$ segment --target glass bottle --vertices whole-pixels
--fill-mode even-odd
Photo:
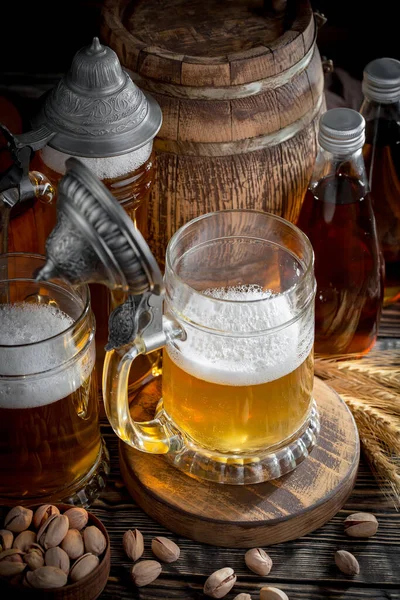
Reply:
[[[315,255],[315,273],[317,284],[315,313],[315,352],[320,355],[355,354],[360,355],[369,352],[376,340],[383,296],[383,265],[362,151],[365,138],[365,121],[358,112],[344,107],[327,111],[320,119],[319,148],[313,173],[304,201],[297,224],[308,236],[313,246]]]
[[[389,58],[381,58],[372,61],[365,67],[362,86],[364,98],[360,111],[366,122],[366,141],[363,150],[379,238],[385,262],[385,280],[384,305],[400,299],[400,61]]]

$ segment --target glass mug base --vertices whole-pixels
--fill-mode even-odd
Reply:
[[[88,473],[78,481],[75,481],[69,486],[49,495],[47,494],[21,497],[6,496],[0,496],[0,504],[13,504],[17,501],[19,505],[31,505],[47,503],[63,503],[88,508],[100,494],[105,487],[107,478],[110,472],[110,462],[109,453],[104,441],[105,440],[101,440],[100,450],[94,464]]]
[[[294,470],[310,453],[316,443],[320,428],[319,415],[315,400],[312,400],[311,409],[308,416],[303,425],[298,431],[280,445],[249,455],[226,455],[219,453],[214,453],[198,445],[176,429],[163,407],[162,398],[157,405],[156,418],[170,430],[175,432],[169,452],[165,454],[166,460],[175,467],[190,476],[218,483],[236,485],[251,485],[277,479]]]

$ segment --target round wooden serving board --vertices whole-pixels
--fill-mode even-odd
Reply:
[[[317,377],[314,386],[314,397],[318,406],[321,422],[321,430],[317,443],[310,456],[291,473],[278,480],[247,486],[237,486],[216,484],[190,477],[168,464],[165,458],[136,451],[124,443],[120,442],[120,463],[122,475],[128,490],[136,502],[147,514],[173,532],[197,541],[223,547],[254,547],[271,545],[300,537],[316,529],[333,517],[342,506],[353,489],[359,460],[359,439],[357,429],[350,411],[338,395]],[[139,395],[139,404],[134,407],[134,418],[148,412],[150,406],[162,394],[160,377]]]

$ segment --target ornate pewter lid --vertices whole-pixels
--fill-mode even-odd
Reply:
[[[159,296],[164,291],[161,272],[147,244],[124,210],[98,178],[77,158],[69,158],[66,162],[67,172],[60,181],[58,188],[57,215],[57,223],[46,243],[47,262],[37,275],[37,280],[48,280],[54,278],[65,278],[70,284],[89,283],[102,283],[113,289],[121,289],[135,295],[149,291]]]
[[[122,68],[116,53],[107,46],[101,44],[96,36],[91,45],[81,49],[75,54],[69,71],[48,94],[39,113],[32,121],[34,127],[43,129],[56,133],[48,143],[51,147],[70,155],[90,157],[109,157],[136,150],[153,139],[161,127],[162,117],[161,110],[157,102],[149,95],[142,92],[133,82],[126,71]]]

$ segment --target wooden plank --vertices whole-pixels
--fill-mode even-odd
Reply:
[[[277,90],[269,90],[261,94],[231,101],[232,119],[232,136],[233,140],[246,139],[278,131],[282,127],[280,121],[280,115],[281,109],[277,94]]]
[[[302,204],[305,192],[310,178],[312,174],[317,147],[316,136],[316,125],[318,118],[317,116],[310,125],[294,137],[285,142],[280,146],[282,154],[282,184],[283,188],[282,199],[283,204],[281,215],[292,222],[296,223]]]
[[[182,141],[188,141],[209,143],[216,142],[227,142],[232,141],[231,114],[230,101],[213,101],[211,107],[209,101],[199,100],[186,100],[182,99],[180,102],[180,111],[178,139]]]
[[[276,96],[276,101],[279,108],[277,112],[280,118],[280,128],[283,128],[298,120],[312,110],[313,104],[313,98],[308,77],[306,71],[304,71],[296,76],[288,83],[280,87],[275,90]]]

